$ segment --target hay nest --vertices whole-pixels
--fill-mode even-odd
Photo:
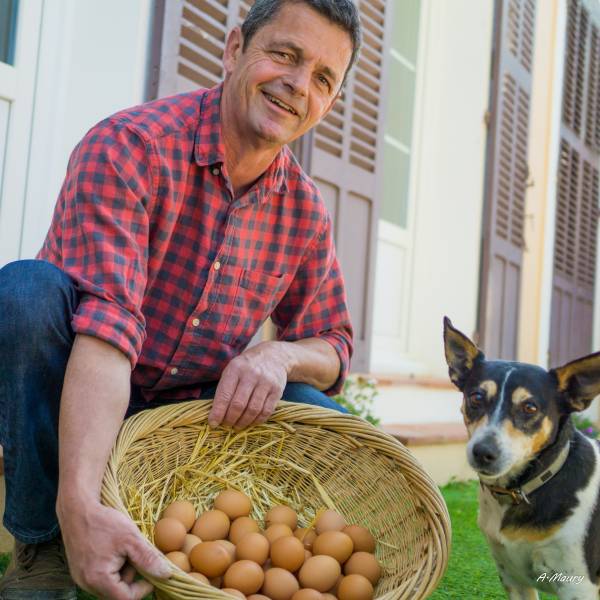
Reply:
[[[318,511],[330,507],[346,517],[347,522],[363,525],[371,531],[377,541],[376,555],[382,566],[382,576],[375,589],[375,599],[390,600],[427,597],[439,581],[447,565],[450,540],[450,522],[446,506],[435,484],[402,444],[360,418],[313,406],[281,401],[267,423],[237,432],[229,428],[209,428],[207,421],[212,401],[191,401],[141,412],[123,424],[106,469],[102,489],[102,502],[130,516],[150,542],[153,526],[169,503],[178,499],[188,499],[194,503],[199,513],[212,507],[214,497],[223,489],[232,488],[246,493],[253,501],[252,517],[261,523],[264,514],[273,504],[288,504],[298,513],[299,527],[312,524]],[[182,600],[231,600],[231,596],[215,588],[202,584],[178,569],[168,580],[158,580],[144,574],[155,586],[158,597]]]

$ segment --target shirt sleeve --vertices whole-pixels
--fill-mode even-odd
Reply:
[[[338,354],[340,361],[340,371],[338,379],[332,387],[324,392],[329,395],[337,394],[342,388],[343,383],[348,374],[353,348],[352,337],[353,333],[348,310],[344,282],[334,248],[330,216],[326,214],[321,231],[314,240],[294,278],[290,287],[272,315],[272,319],[277,329],[277,340],[292,341],[312,337],[320,338],[331,344]]]
[[[113,345],[127,356],[133,369],[137,361],[145,336],[145,321],[141,309],[147,276],[149,221],[146,207],[152,192],[150,157],[144,141],[125,124],[109,119],[94,127],[83,139],[73,151],[48,234],[38,257],[56,264],[75,280],[80,296],[80,302],[72,321],[74,332],[96,337]]]

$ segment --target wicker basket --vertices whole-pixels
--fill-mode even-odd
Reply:
[[[211,401],[192,401],[145,411],[127,420],[122,427],[105,472],[101,495],[104,503],[130,516],[148,539],[152,540],[152,528],[165,506],[175,499],[185,498],[193,501],[199,511],[210,508],[217,493],[228,486],[240,490],[254,498],[253,517],[259,521],[270,506],[280,502],[291,506],[299,513],[299,526],[306,526],[323,507],[333,508],[345,516],[347,521],[368,527],[378,541],[376,554],[384,570],[375,591],[375,597],[387,600],[427,597],[436,586],[447,565],[450,540],[450,522],[445,504],[436,486],[402,444],[359,418],[312,406],[281,401],[268,423],[237,432],[226,428],[209,429],[207,422]],[[222,600],[232,598],[216,588],[201,584],[177,568],[177,573],[165,581],[146,576],[155,586],[158,598]]]

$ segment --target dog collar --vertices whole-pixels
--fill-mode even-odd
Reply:
[[[530,504],[528,496],[530,494],[539,488],[552,478],[561,469],[565,462],[570,449],[570,442],[568,441],[551,465],[539,475],[517,488],[505,488],[498,486],[494,486],[483,483],[480,479],[480,485],[487,488],[498,502],[504,505],[508,504],[517,505],[523,502]]]

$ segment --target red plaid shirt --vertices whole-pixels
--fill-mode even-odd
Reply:
[[[143,388],[144,397],[197,398],[204,382],[217,380],[230,360],[242,352],[267,317],[272,316],[279,341],[318,337],[334,346],[341,360],[340,378],[327,393],[337,393],[348,370],[352,347],[352,334],[342,277],[333,246],[330,218],[314,183],[306,176],[287,147],[281,150],[268,169],[248,192],[235,200],[224,164],[224,147],[221,135],[220,86],[159,100],[121,112],[94,126],[73,151],[49,231],[38,258],[52,262],[71,276],[80,290],[80,303],[72,323],[75,332],[97,337],[119,348],[131,360],[133,383]]]

